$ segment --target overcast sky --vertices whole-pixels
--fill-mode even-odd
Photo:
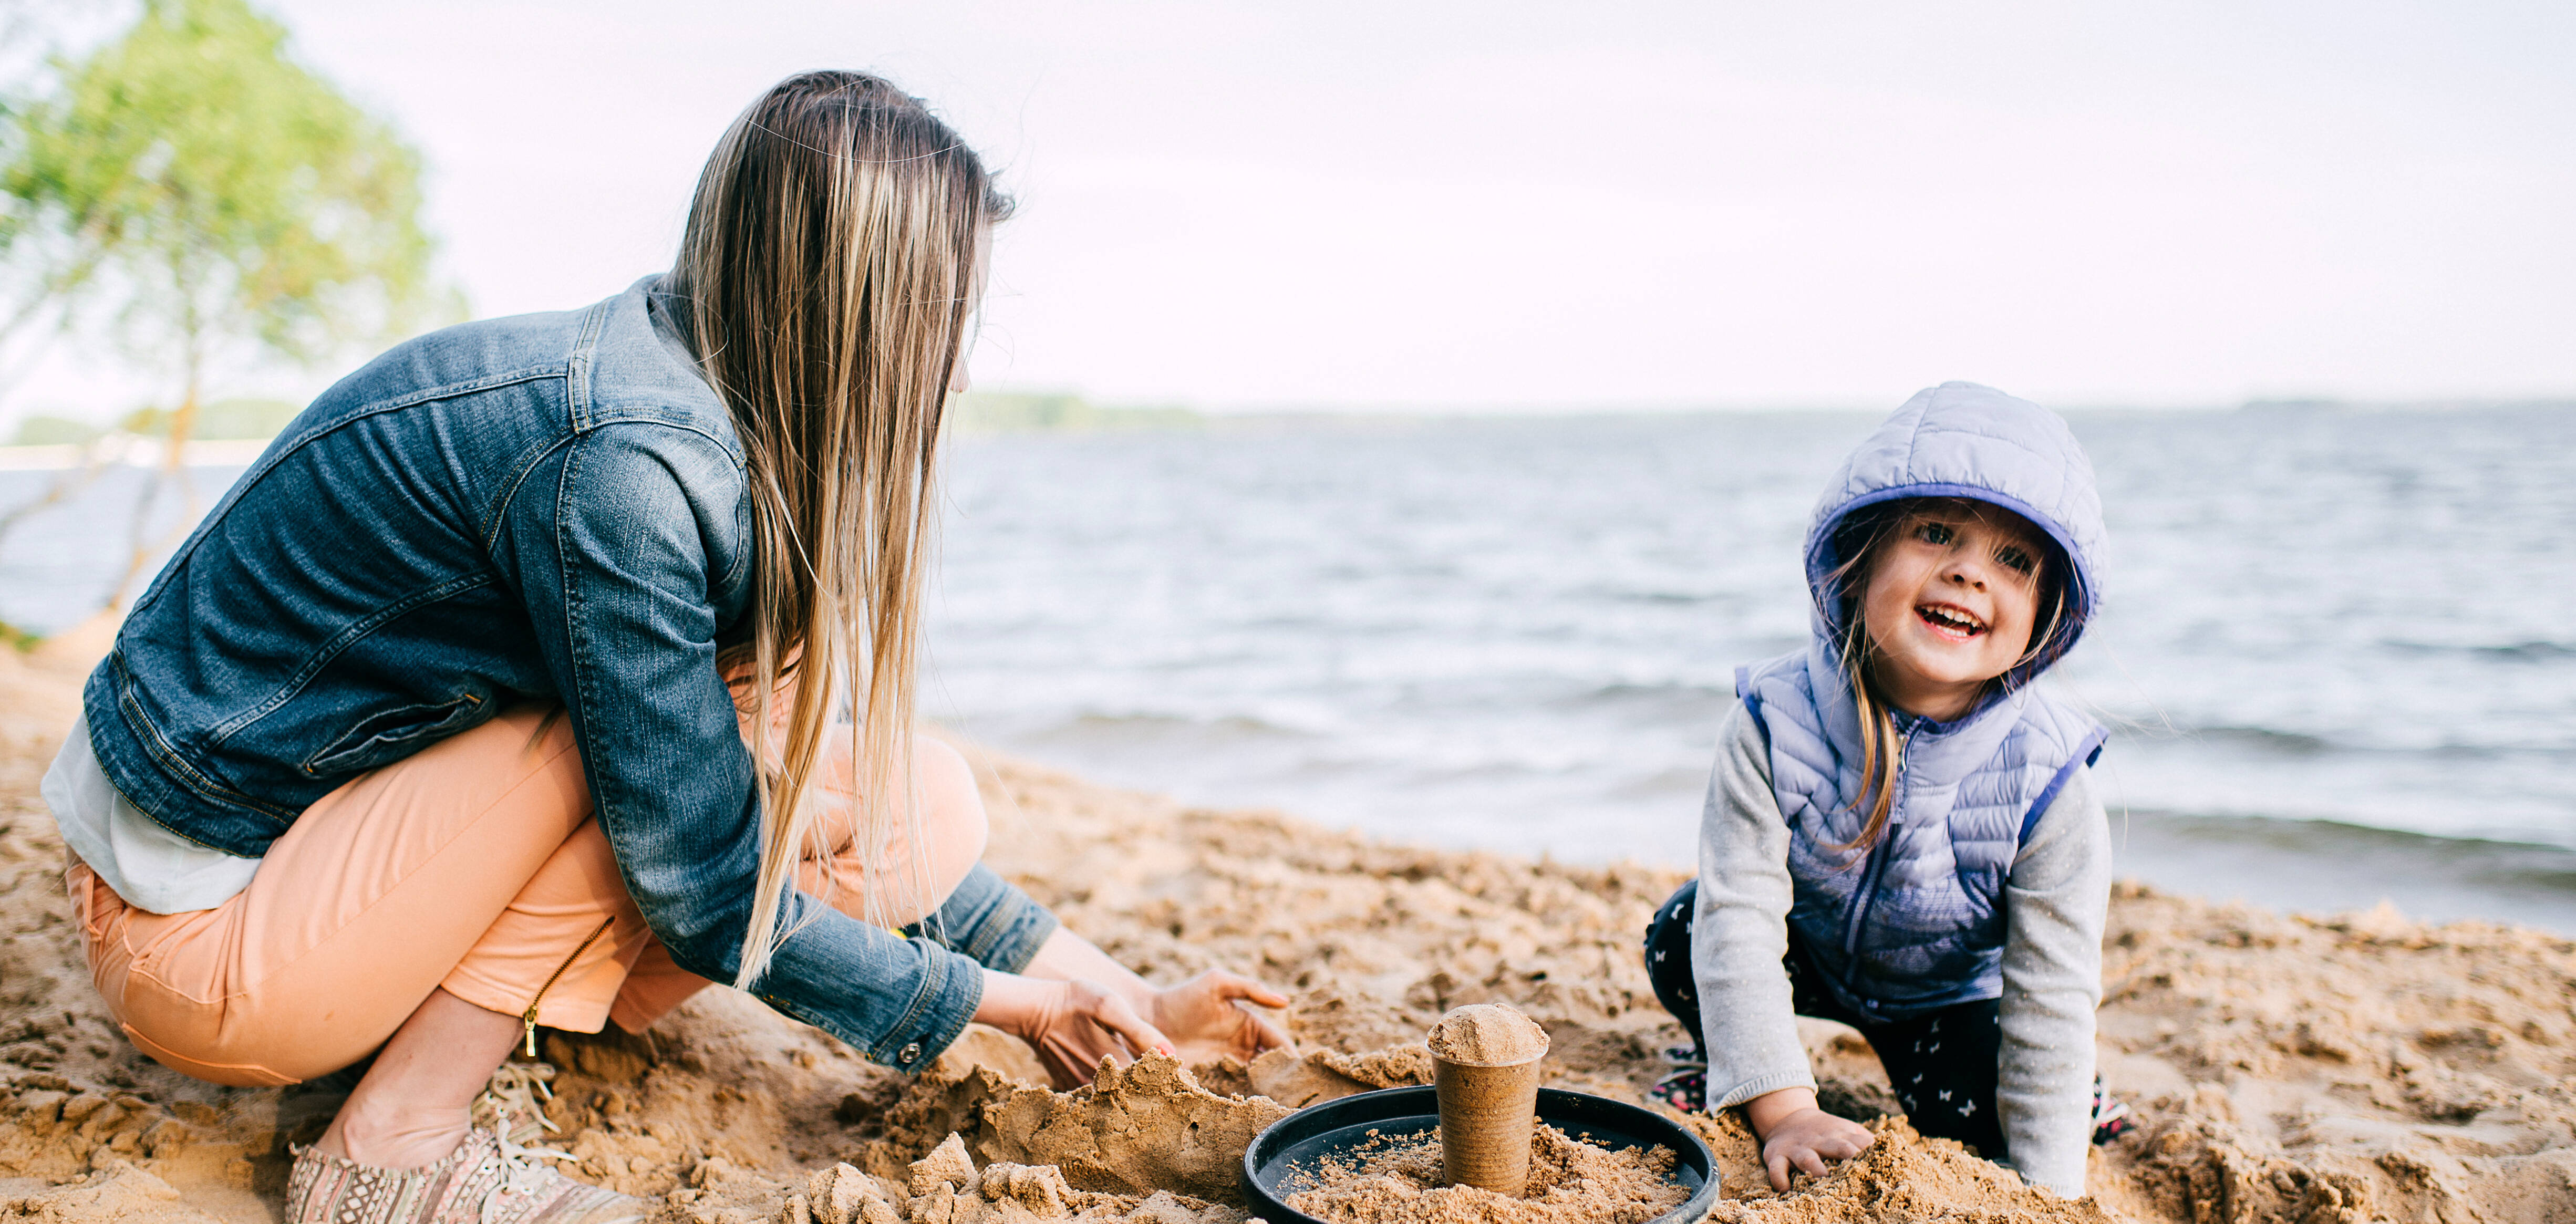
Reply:
[[[697,168],[732,115],[782,74],[819,65],[877,69],[930,100],[996,165],[1023,208],[1004,229],[975,372],[982,386],[1074,389],[1108,401],[1237,406],[1893,405],[1918,385],[1961,376],[2060,404],[2211,404],[2274,396],[2408,398],[2576,393],[2576,7],[2562,3],[1897,3],[1868,5],[1405,3],[395,3],[271,0],[304,57],[420,143],[446,268],[479,316],[578,306],[667,265]]]

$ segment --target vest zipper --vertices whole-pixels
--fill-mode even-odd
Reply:
[[[598,928],[576,948],[542,985],[523,1014],[526,1056],[531,1059],[537,1058],[536,1031],[540,1004],[544,996],[580,956],[607,933],[614,921],[613,917],[603,921]]]

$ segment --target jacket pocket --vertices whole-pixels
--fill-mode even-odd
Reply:
[[[305,761],[302,769],[309,777],[328,777],[360,772],[399,760],[437,741],[479,724],[485,719],[487,703],[480,695],[466,694],[444,703],[404,707],[371,715]]]

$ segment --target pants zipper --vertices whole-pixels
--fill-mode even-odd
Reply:
[[[607,933],[614,921],[613,917],[603,921],[549,977],[536,994],[522,1016],[525,1038],[525,1051],[528,1058],[533,1059],[537,1057],[536,1031],[540,1004],[544,996],[582,954]]]

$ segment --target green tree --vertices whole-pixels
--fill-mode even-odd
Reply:
[[[57,66],[55,89],[13,115],[8,161],[0,176],[16,230],[0,232],[0,254],[27,256],[16,280],[77,303],[77,316],[101,323],[128,354],[175,376],[164,464],[136,512],[132,560],[110,603],[120,607],[149,556],[145,511],[164,488],[185,490],[178,463],[215,364],[264,352],[310,363],[357,341],[401,329],[446,302],[429,287],[430,240],[420,223],[419,156],[388,127],[287,55],[285,29],[239,0],[146,0],[133,27],[84,58]]]
[[[0,393],[38,353],[65,306],[96,268],[105,237],[103,216],[75,216],[60,208],[0,192]],[[54,53],[82,13],[61,0],[0,0],[0,165],[15,164],[22,148],[22,118],[36,101],[59,83],[60,58]]]

